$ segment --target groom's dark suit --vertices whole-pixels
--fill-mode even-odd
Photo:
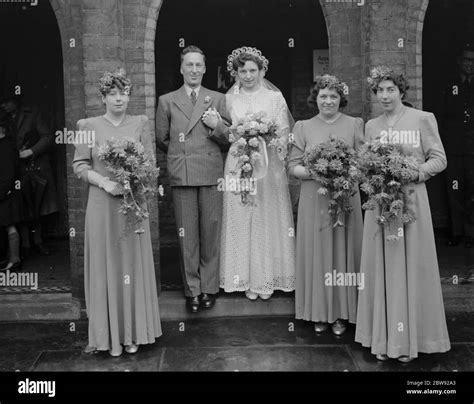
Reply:
[[[167,154],[167,168],[172,190],[178,235],[183,261],[183,278],[186,297],[194,297],[202,293],[215,294],[219,289],[219,249],[222,212],[222,193],[217,190],[218,179],[223,178],[223,160],[220,148],[228,148],[228,125],[231,121],[226,110],[224,94],[201,87],[194,106],[184,86],[177,90],[159,97],[156,119],[157,146]],[[217,109],[223,119],[214,130],[209,129],[201,120],[203,113],[210,107]]]

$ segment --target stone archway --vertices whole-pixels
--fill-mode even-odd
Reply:
[[[329,31],[324,2],[312,0],[301,1],[285,0],[272,3],[272,7],[280,6],[279,9],[294,13],[295,18],[290,18],[288,14],[281,13],[283,20],[277,20],[282,24],[287,20],[287,29],[289,36],[281,34],[273,43],[267,46],[266,38],[270,33],[264,34],[246,27],[246,31],[253,33],[253,37],[244,32],[217,34],[214,42],[208,43],[204,35],[199,37],[198,28],[194,36],[189,33],[193,30],[186,31],[186,25],[182,27],[183,33],[179,35],[186,39],[186,45],[191,45],[191,40],[206,52],[208,67],[203,85],[215,89],[217,81],[211,82],[218,74],[218,66],[235,47],[245,45],[268,47],[260,49],[265,53],[274,51],[277,46],[287,47],[289,37],[294,36],[296,45],[305,50],[298,52],[294,50],[287,52],[294,59],[290,59],[285,52],[265,54],[270,58],[271,67],[268,78],[272,81],[272,74],[279,78],[288,78],[287,101],[292,103],[298,119],[307,119],[313,111],[307,109],[306,99],[313,75],[311,49],[327,48],[328,42],[326,35]],[[154,120],[156,100],[159,95],[176,89],[181,78],[178,71],[179,54],[177,33],[174,27],[181,9],[177,2],[164,0],[151,0],[148,4],[144,40],[145,70],[145,104],[149,119]],[[163,173],[162,183],[165,187],[165,197],[161,198],[160,213],[160,243],[162,267],[162,279],[165,285],[174,285],[174,280],[167,277],[169,261],[177,256],[177,244],[173,238],[175,231],[174,216],[169,196],[170,190],[166,181],[166,158],[162,153],[158,153],[158,161]],[[246,0],[239,4],[243,18],[248,18],[249,23],[253,23],[261,15],[257,11],[265,8],[265,1],[257,6]],[[223,9],[233,16],[237,7],[230,2],[218,7],[219,11],[214,10],[211,18],[222,14]],[[275,82],[283,91],[286,81]],[[296,18],[302,14],[305,19],[304,25]],[[317,17],[309,21],[308,15]],[[203,23],[204,27],[210,25],[209,21]],[[286,64],[290,66],[287,77]],[[275,73],[279,70],[283,73],[279,76]],[[208,10],[204,4],[201,10]],[[317,27],[310,26],[316,21]],[[158,42],[161,49],[156,51]],[[169,57],[174,61],[172,67]],[[220,30],[215,27],[217,32],[224,32]],[[315,41],[314,37],[321,39]],[[301,13],[301,8],[306,14]]]

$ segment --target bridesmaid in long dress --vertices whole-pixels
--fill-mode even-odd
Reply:
[[[146,150],[152,150],[152,142],[148,119],[144,116],[131,116],[126,114],[131,86],[130,80],[120,70],[114,73],[105,73],[101,80],[100,90],[106,109],[105,115],[78,121],[78,130],[83,131],[91,131],[96,136],[93,148],[86,144],[77,144],[73,164],[75,174],[89,185],[89,194],[85,222],[84,269],[86,308],[89,322],[89,343],[84,352],[89,353],[106,350],[113,356],[121,356],[123,344],[127,353],[135,353],[138,349],[138,345],[154,343],[156,338],[162,334],[160,320],[152,247],[148,219],[139,225],[146,231],[140,235],[129,229],[125,216],[119,212],[121,202],[119,185],[111,179],[113,175],[97,157],[97,148],[109,138],[130,137],[142,142]]]
[[[365,287],[359,294],[357,322],[355,340],[364,346],[371,347],[371,352],[380,360],[395,358],[402,362],[408,362],[417,357],[419,352],[429,353],[449,351],[450,345],[445,316],[430,208],[425,182],[446,168],[446,156],[441,142],[436,120],[433,114],[404,106],[402,100],[408,88],[407,78],[385,66],[380,66],[372,70],[369,82],[381,105],[384,112],[378,117],[369,121],[366,126],[365,140],[371,142],[392,131],[411,131],[417,135],[409,137],[380,140],[400,144],[404,153],[413,156],[419,161],[418,172],[409,186],[413,191],[408,197],[416,219],[412,224],[396,226],[404,231],[398,240],[386,240],[386,232],[375,221],[379,209],[367,211],[365,215],[361,264],[361,273],[365,273]]]
[[[361,249],[362,218],[360,196],[358,190],[352,198],[353,211],[346,216],[344,227],[333,227],[328,210],[328,196],[319,194],[320,184],[312,179],[307,169],[303,164],[304,151],[316,144],[327,141],[332,137],[344,140],[347,144],[355,149],[363,142],[363,119],[351,117],[340,112],[339,108],[347,105],[347,98],[344,92],[345,84],[333,76],[326,75],[318,77],[308,99],[309,106],[315,107],[320,112],[311,119],[297,122],[294,129],[294,142],[289,163],[289,173],[302,180],[298,212],[296,251],[296,288],[295,292],[296,318],[315,322],[315,332],[324,332],[328,327],[328,323],[332,323],[333,334],[340,335],[346,330],[345,320],[355,324],[357,303],[357,289],[359,285],[355,281],[359,270]],[[333,273],[352,281],[345,285],[336,284]]]

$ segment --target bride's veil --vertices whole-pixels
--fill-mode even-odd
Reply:
[[[239,80],[235,77],[235,82],[226,93],[226,97],[227,105],[230,106],[232,105],[232,96],[240,93],[240,88],[241,86]],[[261,86],[266,89],[280,93],[283,95],[280,89],[270,81],[264,77],[264,72],[262,72],[260,79]],[[289,132],[292,131],[295,124],[295,121],[288,106],[284,97],[283,98],[285,101],[286,114],[288,119],[289,128]]]

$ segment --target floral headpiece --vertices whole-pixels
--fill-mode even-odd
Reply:
[[[236,58],[241,54],[245,53],[250,54],[261,60],[265,73],[268,69],[269,61],[262,55],[261,51],[254,47],[247,47],[243,46],[245,47],[238,48],[232,51],[232,53],[228,56],[227,61],[227,69],[233,77],[236,73],[233,67],[233,63]]]
[[[119,87],[125,94],[130,95],[132,86],[130,79],[126,77],[126,73],[123,68],[119,68],[114,72],[105,71],[99,80],[99,89],[100,93],[104,96],[114,87]]]
[[[367,80],[372,90],[376,89],[381,81],[386,80],[391,80],[395,77],[402,76],[398,74],[392,69],[384,65],[380,65],[375,67],[370,71],[370,75]]]
[[[336,76],[326,74],[322,76],[317,76],[315,81],[318,83],[321,88],[335,88],[337,92],[343,94],[347,94],[347,92],[348,86],[343,82],[336,77]]]

